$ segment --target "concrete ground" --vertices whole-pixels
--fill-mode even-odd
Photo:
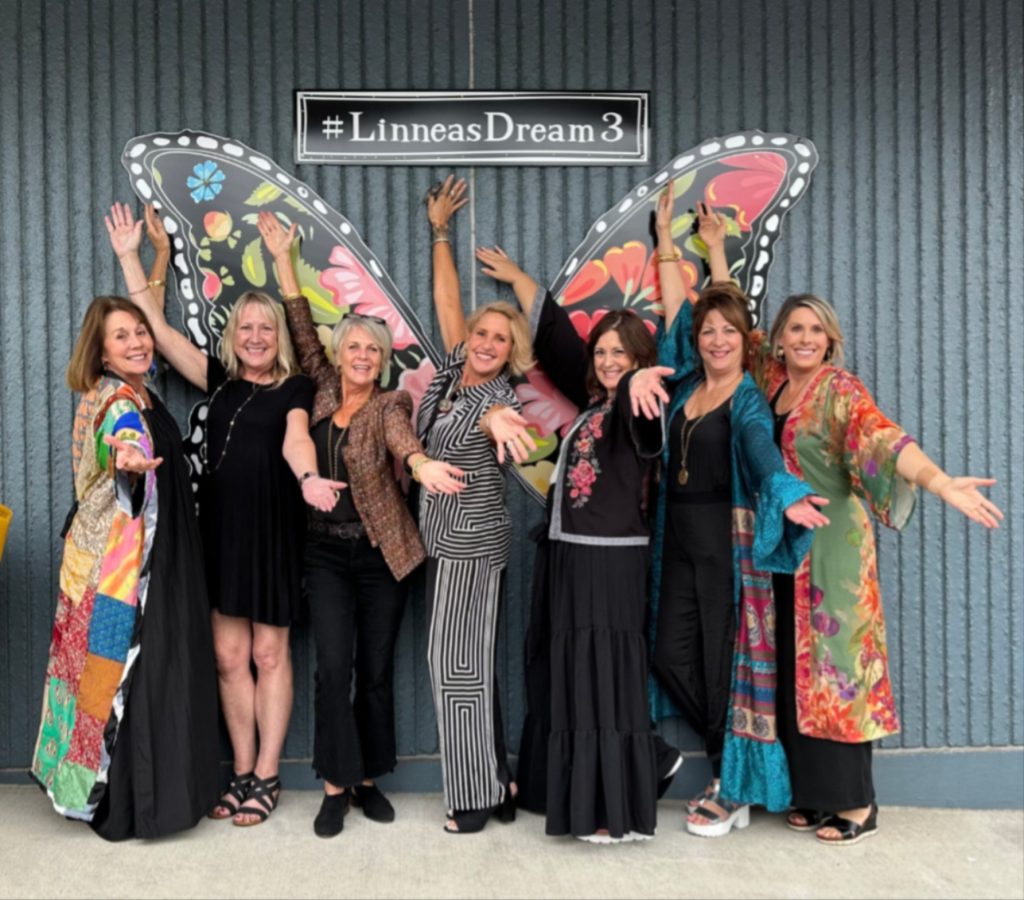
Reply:
[[[812,835],[790,832],[779,817],[755,812],[750,828],[723,839],[699,839],[683,833],[682,801],[665,800],[659,807],[659,833],[653,841],[604,847],[544,836],[542,817],[521,812],[515,824],[505,826],[493,820],[481,834],[454,836],[443,833],[442,800],[437,794],[394,794],[398,820],[392,825],[375,824],[353,809],[339,838],[320,840],[311,831],[320,798],[315,791],[287,790],[277,811],[265,825],[244,829],[206,819],[190,832],[154,842],[104,843],[85,826],[57,817],[37,787],[0,784],[0,897],[216,897],[220,898],[357,897],[387,898],[668,897],[949,897],[1024,898],[1024,811],[982,811],[882,808],[878,835],[851,848],[820,847]]]

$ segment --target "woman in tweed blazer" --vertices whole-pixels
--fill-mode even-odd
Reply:
[[[350,802],[362,807],[367,818],[390,823],[395,811],[373,781],[396,766],[393,698],[393,654],[406,600],[405,578],[425,559],[424,546],[395,478],[394,460],[402,462],[428,492],[454,493],[462,490],[461,469],[427,457],[411,426],[412,400],[406,391],[381,391],[377,382],[389,360],[392,335],[382,319],[350,313],[333,329],[332,345],[336,366],[331,364],[316,332],[307,303],[299,290],[290,255],[296,226],[286,232],[273,214],[261,212],[258,224],[265,244],[277,266],[289,330],[303,371],[315,381],[316,389],[311,425],[319,473],[346,484],[331,512],[311,511],[304,570],[317,653],[313,767],[324,780],[325,796],[313,829],[322,838],[340,833]],[[354,669],[356,694],[350,698]]]

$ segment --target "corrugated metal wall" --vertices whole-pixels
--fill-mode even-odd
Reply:
[[[651,167],[478,169],[470,171],[475,202],[457,223],[457,254],[469,301],[496,293],[488,279],[474,279],[471,246],[498,242],[542,278],[551,278],[599,214],[664,161],[707,136],[754,128],[807,135],[822,156],[807,197],[789,217],[771,278],[767,313],[790,291],[813,290],[833,299],[848,334],[851,362],[890,413],[952,472],[990,473],[1000,480],[992,495],[1010,513],[1002,530],[990,536],[928,498],[903,536],[882,536],[882,575],[904,731],[891,747],[1024,746],[1024,521],[1022,515],[1024,348],[1024,14],[1019,0],[894,0],[887,2],[598,0],[272,2],[268,0],[94,0],[78,3],[1,0],[0,23],[0,500],[15,510],[0,574],[0,769],[27,766],[35,734],[59,566],[58,530],[71,495],[69,445],[72,399],[61,378],[81,316],[92,295],[120,287],[100,216],[113,198],[131,199],[118,157],[127,138],[147,131],[199,128],[231,136],[291,167],[356,225],[429,327],[429,235],[419,198],[442,171],[422,168],[292,167],[292,89],[303,87],[362,89],[650,89],[653,161]],[[520,651],[533,554],[525,534],[540,510],[515,486],[511,502],[521,533],[511,566],[500,665],[512,747],[517,746],[522,708]],[[400,752],[407,756],[436,752],[425,662],[425,620],[418,596],[403,627],[397,672]],[[297,698],[286,756],[301,759],[311,754],[311,641],[302,627],[295,634]],[[182,422],[194,395],[171,376],[162,388]]]

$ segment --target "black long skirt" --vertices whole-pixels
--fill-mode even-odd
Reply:
[[[125,713],[109,766],[108,787],[90,824],[97,834],[110,841],[133,838],[156,838],[193,827],[213,806],[219,795],[218,688],[200,540],[192,493],[177,424],[154,394],[154,408],[145,413],[162,463],[157,470],[158,522],[152,552],[152,569],[142,626],[140,653],[132,673]]]
[[[546,832],[550,835],[586,836],[605,828],[613,838],[632,832],[652,836],[656,828],[657,777],[656,744],[649,717],[646,686],[648,666],[645,626],[648,547],[633,546],[615,547],[579,545],[554,540],[547,545],[546,586],[550,615],[550,730],[547,746]]]
[[[776,632],[778,677],[777,686],[777,722],[779,738],[786,752],[790,773],[793,807],[832,813],[869,806],[875,798],[872,774],[872,746],[871,742],[849,743],[809,737],[799,732],[797,722],[795,676],[796,663],[794,605],[794,579],[792,575],[776,574],[772,578],[777,621]]]

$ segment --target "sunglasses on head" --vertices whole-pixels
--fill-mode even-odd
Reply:
[[[376,316],[353,312],[348,312],[344,318],[345,319],[354,319],[370,321],[386,327],[388,326],[387,321],[383,318]]]

